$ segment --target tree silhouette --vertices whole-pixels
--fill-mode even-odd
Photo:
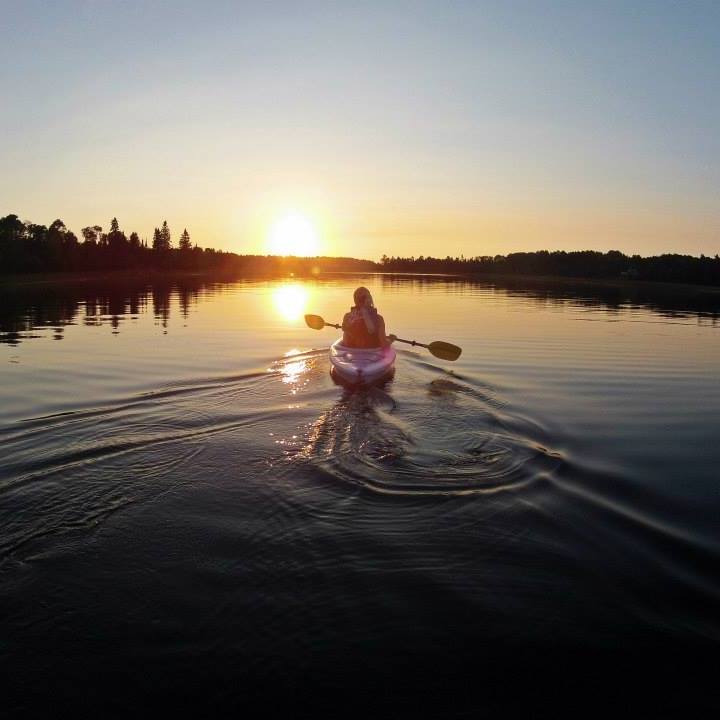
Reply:
[[[97,245],[98,235],[98,226],[89,226],[82,229],[81,233],[86,244],[95,246]]]
[[[110,231],[107,236],[108,244],[111,248],[117,252],[122,252],[128,244],[125,234],[120,230],[117,218],[113,218],[111,221]]]
[[[190,236],[186,228],[185,228],[180,238],[179,243],[179,249],[183,251],[188,251],[192,249],[191,241],[190,240]]]
[[[163,224],[161,228],[155,228],[153,235],[153,239],[152,246],[154,250],[164,252],[171,249],[171,235],[166,221],[163,221]]]
[[[168,250],[172,247],[171,240],[171,234],[166,220],[164,220],[161,228],[160,233],[162,240],[162,249]]]
[[[171,249],[171,236],[167,221],[154,230],[151,250],[135,231],[128,240],[115,217],[111,220],[109,233],[104,234],[101,225],[82,227],[82,244],[60,218],[55,220],[48,226],[22,221],[15,213],[0,218],[0,274],[7,273],[133,269],[187,270],[237,275],[268,274],[281,276],[339,271],[382,271],[388,273],[438,273],[457,276],[531,278],[550,277],[691,283],[720,286],[720,255],[696,257],[671,253],[655,257],[628,256],[619,251],[542,251],[489,256],[485,255],[436,258],[428,256],[395,257],[383,254],[379,262],[349,258],[286,258],[274,256],[244,255],[193,247],[187,228],[181,235],[178,249]]]

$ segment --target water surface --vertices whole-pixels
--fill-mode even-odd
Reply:
[[[715,296],[666,296],[650,289],[497,285],[454,279],[340,276],[311,280],[81,284],[28,286],[3,291],[0,319],[0,611],[3,617],[0,655],[20,691],[16,706],[30,708],[43,697],[124,712],[141,710],[150,700],[173,700],[219,711],[259,696],[268,707],[306,708],[341,702],[457,715],[520,708],[544,715],[580,694],[591,705],[685,713],[717,705],[710,681],[720,628],[718,617],[720,414],[720,305]],[[334,383],[326,354],[336,331],[312,331],[302,324],[303,311],[338,322],[360,282],[370,287],[390,331],[408,339],[450,341],[464,347],[458,363],[445,363],[416,348],[399,345],[395,378],[367,390],[353,391]]]

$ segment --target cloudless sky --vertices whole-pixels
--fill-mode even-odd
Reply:
[[[60,216],[73,231],[117,216],[123,229],[147,237],[166,218],[176,238],[185,226],[197,244],[244,252],[265,252],[267,231],[274,219],[291,210],[306,214],[322,232],[321,253],[376,258],[382,255],[479,255],[541,249],[615,249],[646,254],[672,251],[711,255],[720,252],[720,2],[612,1],[385,2],[207,2],[107,0],[64,1],[0,0],[0,212],[47,224]]]

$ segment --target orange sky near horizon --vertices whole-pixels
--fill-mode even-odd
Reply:
[[[109,208],[102,218],[88,207],[85,213],[62,213],[57,206],[63,204],[44,199],[30,205],[30,212],[19,213],[23,219],[48,224],[58,216],[79,236],[82,226],[97,223],[107,229],[111,217],[117,215],[122,229],[128,233],[135,229],[150,242],[153,228],[167,218],[175,243],[184,227],[188,227],[193,241],[199,245],[244,254],[282,254],[346,256],[377,260],[384,254],[400,256],[490,255],[539,250],[618,249],[628,254],[658,254],[666,252],[681,252],[696,255],[713,254],[713,244],[719,250],[720,224],[709,209],[658,207],[644,210],[610,206],[603,209],[550,207],[534,208],[518,203],[518,207],[457,208],[409,207],[354,207],[348,203],[336,209],[331,202],[285,200],[288,194],[280,193],[276,204],[261,200],[218,209],[218,214],[187,211],[193,201],[189,197],[171,212],[159,215],[127,198],[130,220]],[[289,215],[300,215],[315,229],[316,241],[309,251],[301,244],[298,252],[273,242],[273,228]],[[5,212],[18,212],[8,205]]]

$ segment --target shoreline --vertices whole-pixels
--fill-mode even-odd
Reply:
[[[169,271],[137,269],[133,270],[32,273],[0,275],[0,288],[10,289],[19,287],[106,282],[143,282],[172,281],[184,279],[206,279],[210,281],[229,282],[245,278],[270,279],[307,279],[341,275],[355,276],[374,275],[386,277],[448,279],[503,285],[515,284],[529,287],[548,284],[571,286],[610,287],[621,289],[652,290],[687,295],[720,295],[720,286],[620,278],[592,278],[549,275],[531,275],[460,273],[416,273],[366,270],[326,271],[318,273],[289,273],[285,275],[269,273],[246,273],[230,271],[207,271],[177,270]]]
[[[0,275],[0,287],[19,287],[64,284],[78,284],[103,281],[115,282],[128,281],[146,281],[150,282],[165,279],[197,278],[210,277],[211,273],[196,271],[177,271],[167,272],[156,270],[118,270],[116,271],[101,271],[29,273]]]
[[[686,283],[619,278],[591,278],[545,275],[477,275],[461,275],[460,277],[473,279],[478,281],[489,282],[496,280],[506,283],[517,281],[529,284],[582,285],[588,286],[659,290],[688,294],[720,294],[720,286]]]

